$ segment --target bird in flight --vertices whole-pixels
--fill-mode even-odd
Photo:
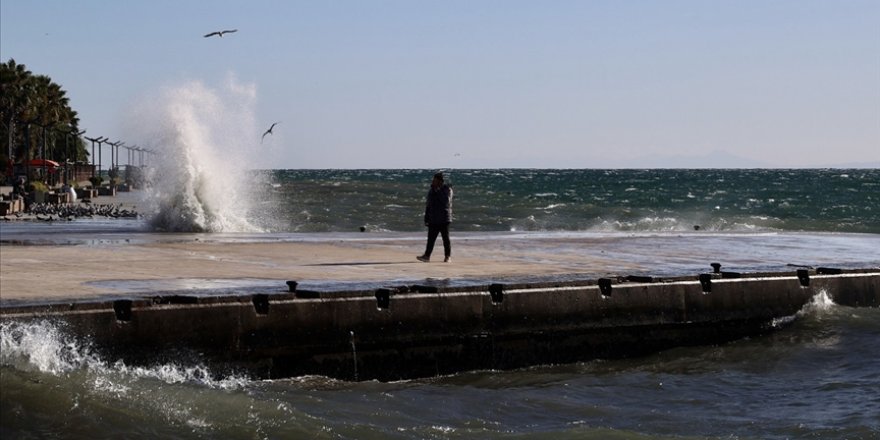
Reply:
[[[269,129],[264,132],[261,138],[261,144],[266,135],[271,134],[273,134],[273,131],[274,127],[281,121],[271,124],[271,125]]]
[[[237,29],[234,29],[230,30],[226,30],[210,32],[210,33],[204,35],[205,38],[207,38],[215,35],[222,38],[223,34],[237,32]]]

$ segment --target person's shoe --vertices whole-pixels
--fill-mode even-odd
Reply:
[[[430,258],[424,255],[421,255],[416,257],[418,261],[424,262],[426,263],[430,261]]]
[[[450,256],[448,256],[444,258],[444,263],[451,263],[452,261]]]

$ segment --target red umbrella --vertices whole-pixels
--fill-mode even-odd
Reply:
[[[43,159],[32,159],[26,164],[33,167],[40,167],[45,166],[49,168],[54,168],[60,166],[59,163],[51,160]]]

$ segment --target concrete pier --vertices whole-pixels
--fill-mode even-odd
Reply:
[[[502,279],[468,284],[444,283],[404,284],[391,281],[372,281],[366,289],[302,289],[295,279],[274,289],[260,289],[205,295],[171,291],[74,302],[6,303],[0,310],[0,322],[46,320],[58,323],[71,335],[88,341],[93,348],[107,358],[142,364],[193,359],[209,363],[215,372],[244,371],[258,378],[279,378],[315,373],[349,380],[414,378],[477,369],[506,369],[538,364],[571,362],[599,358],[634,356],[678,346],[721,343],[770,331],[786,323],[818,295],[824,293],[840,305],[880,307],[880,270],[819,268],[765,273],[712,272],[674,277],[615,276],[587,279],[572,277],[513,282]]]

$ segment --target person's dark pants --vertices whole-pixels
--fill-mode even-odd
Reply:
[[[449,237],[449,223],[443,224],[430,224],[428,227],[428,240],[424,256],[430,259],[438,233],[442,236],[445,257],[451,257],[451,243]]]

